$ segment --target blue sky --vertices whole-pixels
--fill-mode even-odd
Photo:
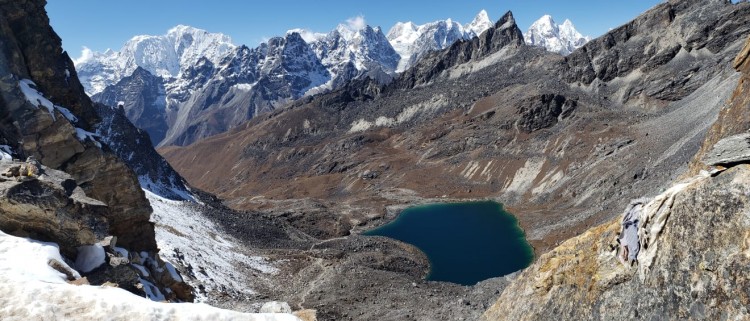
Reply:
[[[236,44],[245,44],[251,47],[258,45],[263,39],[284,34],[287,29],[304,28],[319,32],[328,32],[338,24],[352,17],[363,15],[369,25],[383,27],[385,33],[397,21],[412,21],[418,24],[449,18],[468,24],[481,9],[487,10],[491,19],[495,21],[508,10],[512,10],[522,31],[526,30],[532,22],[545,14],[551,14],[558,23],[570,19],[581,33],[595,37],[630,20],[661,1],[657,0],[604,1],[574,0],[536,0],[532,1],[510,0],[474,0],[470,1],[400,0],[359,1],[329,0],[318,1],[274,0],[253,1],[241,0],[208,1],[194,0],[132,0],[122,1],[100,0],[48,0],[47,9],[53,27],[63,40],[63,46],[74,57],[79,56],[83,45],[99,52],[109,48],[119,50],[123,43],[135,35],[143,34],[160,35],[175,25],[183,24],[229,35]]]

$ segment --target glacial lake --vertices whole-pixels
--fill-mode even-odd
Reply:
[[[476,202],[433,204],[414,207],[404,210],[393,222],[367,232],[364,235],[389,237],[415,246],[425,253],[430,262],[430,271],[426,280],[451,282],[465,285],[473,285],[485,279],[506,275],[527,267],[533,261],[533,251],[515,217],[504,210],[500,203],[489,201]]]

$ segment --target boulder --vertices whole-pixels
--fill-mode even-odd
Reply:
[[[288,303],[287,302],[271,301],[270,302],[266,302],[260,309],[260,313],[292,313],[291,309]]]
[[[93,244],[100,238],[105,236],[109,228],[106,215],[109,211],[104,203],[88,197],[76,184],[72,177],[64,172],[44,167],[44,175],[33,177],[24,176],[24,180],[8,179],[0,179],[0,212],[3,216],[0,220],[0,229],[10,234],[46,241],[55,242],[60,246],[61,253],[68,257],[75,257],[76,250],[79,246]],[[1,162],[0,167],[0,172],[8,173],[17,172],[24,163],[16,162]]]
[[[712,166],[726,166],[741,163],[745,163],[750,162],[750,133],[747,133],[730,136],[719,140],[703,158],[703,163]]]

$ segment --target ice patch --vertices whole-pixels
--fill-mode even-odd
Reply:
[[[75,263],[76,270],[86,273],[91,271],[105,263],[105,252],[101,244],[95,244],[93,245],[81,246],[77,248],[78,251]]]
[[[7,161],[12,161],[12,157],[13,151],[11,147],[7,145],[0,145],[0,160]]]

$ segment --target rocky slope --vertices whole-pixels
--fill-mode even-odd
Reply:
[[[695,172],[653,199],[637,200],[631,204],[644,204],[636,212],[637,244],[632,246],[634,263],[621,264],[618,258],[623,252],[621,242],[624,219],[616,218],[565,242],[540,258],[509,285],[498,300],[482,317],[486,320],[530,320],[556,318],[600,320],[621,319],[650,319],[657,318],[675,320],[747,319],[750,299],[742,289],[748,288],[748,235],[746,191],[750,182],[750,169],[746,134],[739,135],[741,139],[734,139],[737,133],[746,133],[749,125],[736,109],[747,107],[750,95],[745,88],[750,71],[750,37],[732,65],[743,75],[732,96],[721,110],[692,166]],[[705,171],[717,156],[727,158],[731,154],[740,156],[713,169],[711,176]],[[717,154],[716,147],[734,144],[722,154]]]
[[[529,320],[552,319],[585,320],[689,320],[746,319],[750,317],[747,310],[750,298],[745,290],[750,284],[748,265],[748,232],[746,191],[750,185],[750,166],[743,164],[728,170],[714,177],[702,176],[677,184],[645,205],[638,230],[642,245],[635,264],[622,265],[617,259],[619,246],[617,240],[621,225],[620,220],[616,219],[569,240],[542,256],[507,287],[497,302],[483,315],[483,320]]]
[[[339,226],[356,232],[387,220],[390,208],[432,199],[492,198],[504,202],[519,219],[533,245],[541,254],[562,241],[612,217],[613,210],[623,208],[629,199],[656,194],[685,169],[739,78],[730,65],[748,34],[748,3],[728,4],[723,1],[676,1],[663,3],[622,27],[594,40],[566,58],[526,44],[511,14],[506,15],[491,29],[470,41],[458,42],[446,50],[430,54],[386,87],[364,82],[354,83],[339,92],[303,99],[287,108],[251,121],[226,134],[219,135],[186,148],[169,148],[160,150],[182,175],[199,187],[220,195],[234,208],[267,210],[281,215],[300,205],[326,208],[303,214],[285,214],[303,222],[329,222],[322,226]],[[673,43],[683,44],[674,56],[644,59]],[[229,169],[233,180],[219,179],[213,173]],[[325,229],[330,237],[342,236],[341,229]],[[698,40],[693,33],[705,31],[707,40]]]
[[[549,51],[558,53],[562,55],[568,55],[591,40],[592,37],[584,36],[577,31],[571,21],[567,19],[562,24],[558,25],[550,15],[545,15],[530,26],[524,36],[525,42],[530,45],[543,47]]]

